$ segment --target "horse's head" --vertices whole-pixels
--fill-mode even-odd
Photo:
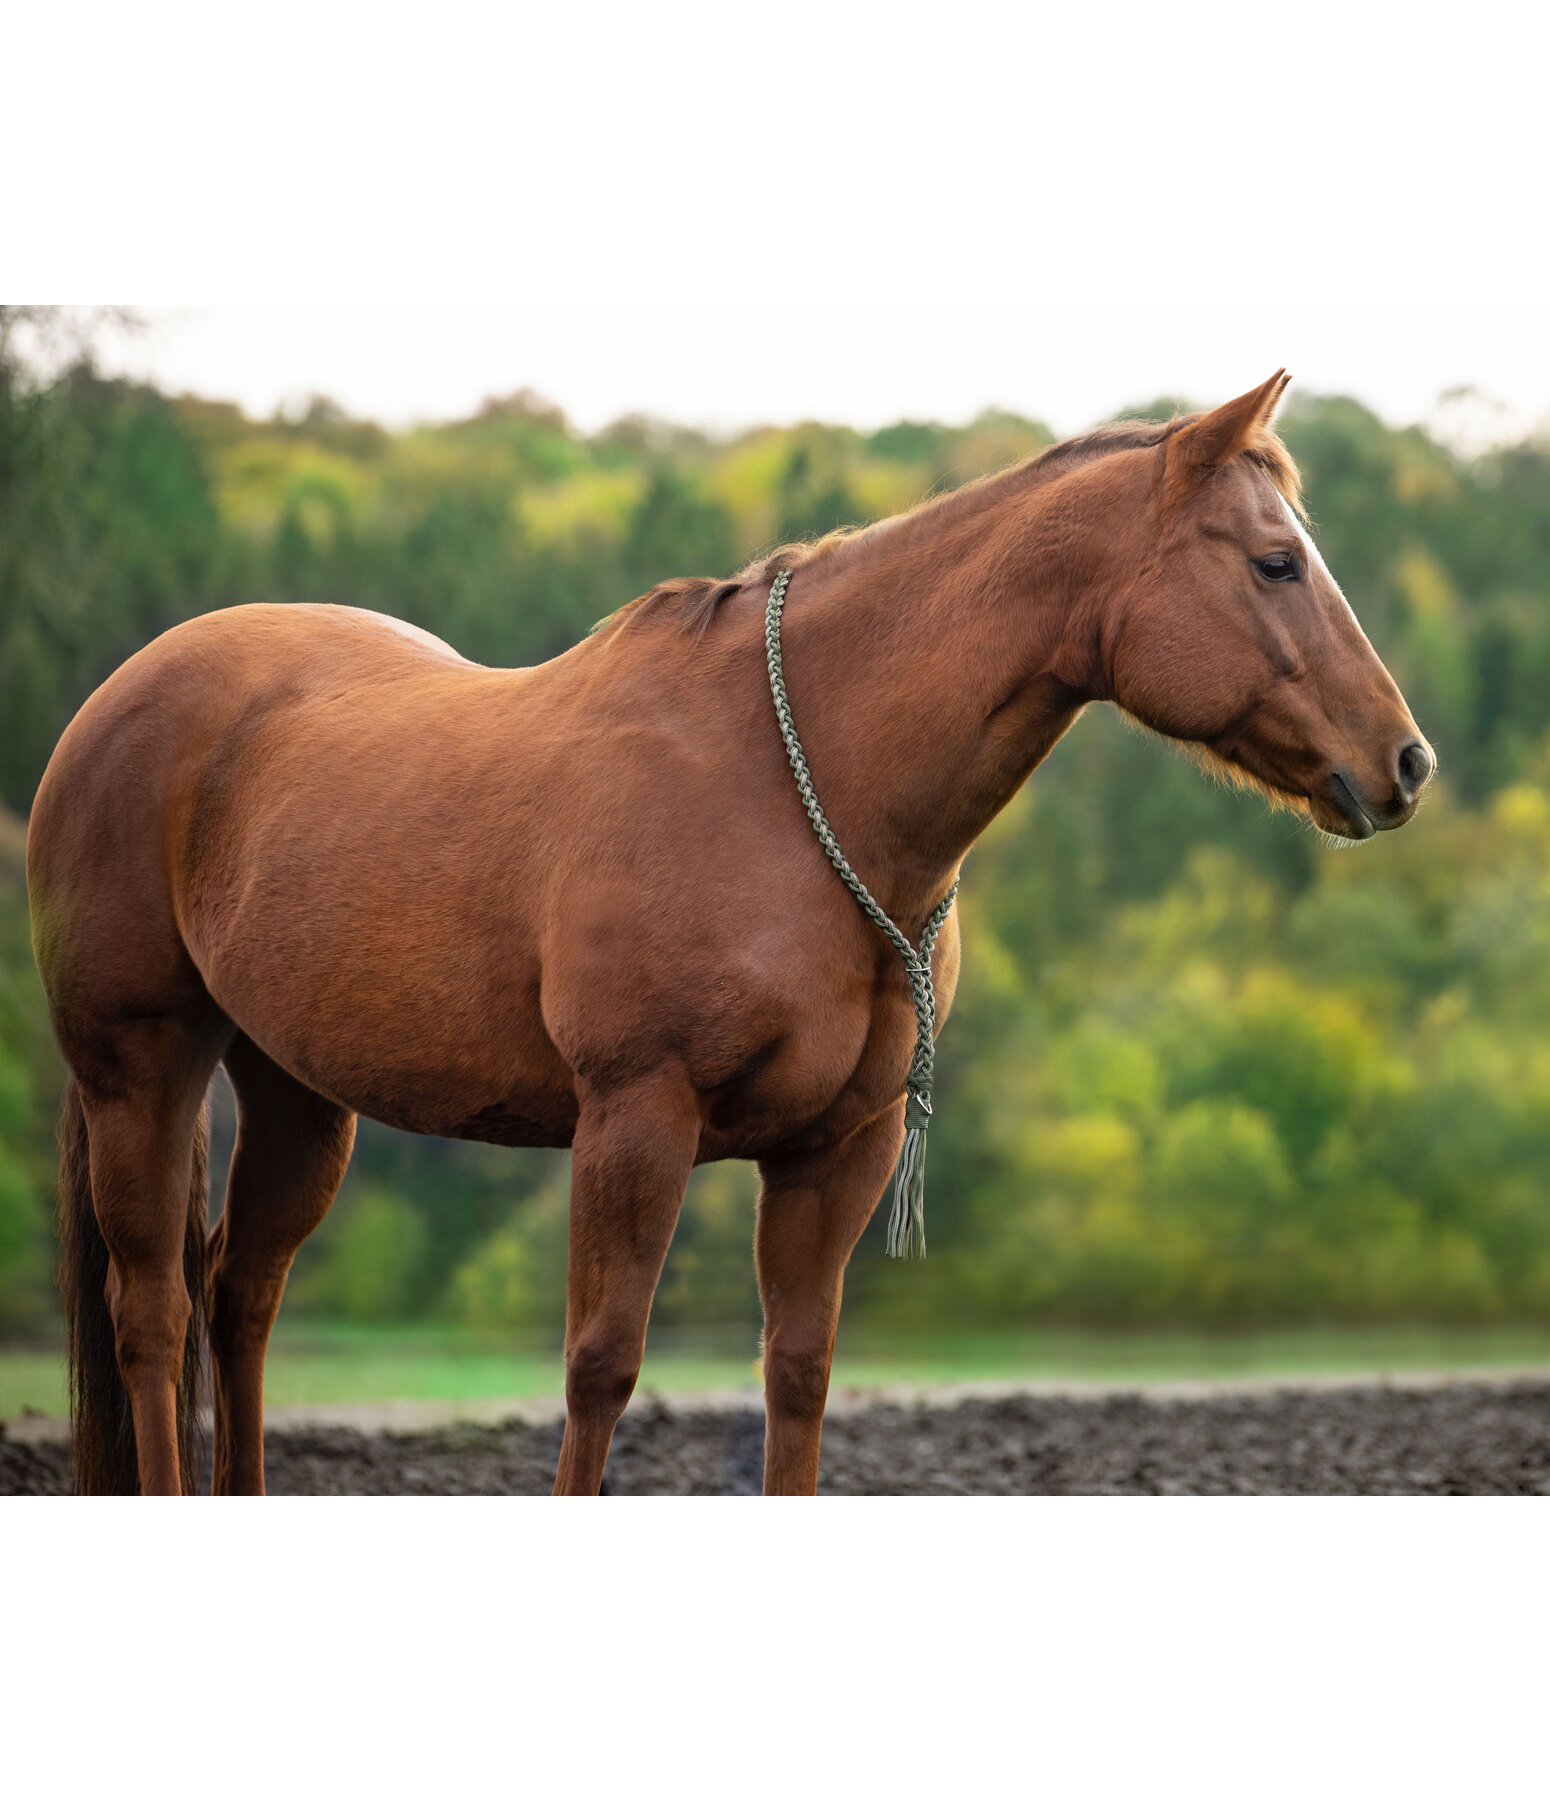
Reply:
[[[1280,372],[1261,388],[1169,430],[1149,452],[1151,495],[1144,517],[1148,538],[1108,643],[1109,678],[1115,700],[1144,724],[1197,748],[1205,760],[1307,812],[1319,827],[1342,838],[1361,839],[1408,822],[1435,765],[1434,755],[1298,517],[1296,471],[1269,423],[1288,379]]]

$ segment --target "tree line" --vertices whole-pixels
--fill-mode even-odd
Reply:
[[[1441,758],[1436,792],[1404,834],[1337,856],[1296,822],[1218,788],[1103,708],[1083,718],[969,858],[962,889],[965,978],[941,1047],[931,1174],[931,1259],[901,1271],[865,1242],[849,1283],[851,1317],[916,1325],[1053,1320],[1100,1325],[1550,1317],[1550,448],[1535,439],[1464,457],[1419,429],[1395,430],[1346,397],[1302,397],[1283,414],[1283,434],[1302,467],[1321,548]],[[254,421],[232,406],[102,378],[83,360],[48,382],[32,378],[0,342],[0,1330],[50,1326],[52,1119],[61,1077],[28,947],[22,862],[25,813],[56,738],[90,689],[160,630],[209,608],[252,600],[332,600],[371,606],[427,627],[478,661],[519,665],[559,653],[614,607],[668,574],[726,574],[764,545],[883,515],[1050,442],[1038,420],[991,412],[961,427],[905,421],[872,433],[810,423],[716,439],[639,417],[587,436],[536,395],[519,394],[456,423],[390,433],[319,400],[294,415]],[[564,1311],[565,1157],[408,1138],[368,1126],[334,1215],[300,1257],[287,1310],[350,1319],[442,1318],[498,1328],[556,1326]],[[751,1172],[734,1166],[696,1175],[656,1315],[677,1323],[752,1321]]]

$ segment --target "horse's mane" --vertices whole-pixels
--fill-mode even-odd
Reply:
[[[681,577],[664,580],[595,624],[593,633],[609,630],[645,613],[674,612],[682,625],[698,634],[707,627],[719,606],[746,586],[767,584],[779,570],[804,566],[921,519],[972,505],[990,488],[1023,483],[1039,486],[1094,460],[1123,450],[1155,448],[1203,414],[1178,414],[1165,421],[1120,420],[1056,444],[1024,461],[970,480],[953,489],[930,496],[910,509],[866,524],[842,526],[816,538],[782,544],[757,556],[731,577]],[[1268,425],[1259,427],[1239,453],[1262,471],[1297,513],[1304,518],[1299,470],[1281,440]]]

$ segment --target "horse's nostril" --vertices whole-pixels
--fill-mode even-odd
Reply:
[[[1433,757],[1427,746],[1418,740],[1407,745],[1399,754],[1398,763],[1399,782],[1407,798],[1413,798],[1431,775],[1433,768]]]

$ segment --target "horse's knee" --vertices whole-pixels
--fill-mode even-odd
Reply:
[[[826,1345],[767,1345],[764,1357],[766,1396],[770,1408],[784,1418],[808,1421],[821,1419],[825,1408],[830,1376],[830,1356]]]
[[[587,1332],[566,1349],[566,1396],[569,1411],[615,1418],[624,1411],[633,1391],[640,1367],[640,1352],[634,1344],[603,1333]]]

